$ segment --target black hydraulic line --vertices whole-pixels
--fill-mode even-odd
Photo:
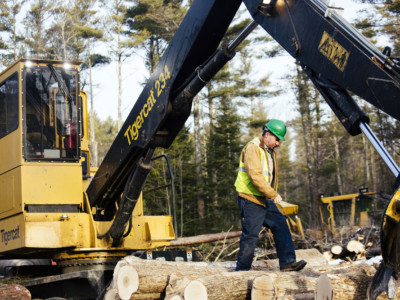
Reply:
[[[146,152],[145,158],[141,157],[135,169],[131,174],[125,186],[123,197],[121,201],[119,206],[118,211],[112,224],[110,228],[107,233],[112,237],[113,241],[113,246],[118,246],[120,241],[124,234],[125,230],[142,190],[148,175],[152,168],[151,158],[152,158],[155,149],[151,148]],[[99,236],[100,239],[103,236]]]
[[[258,25],[257,21],[252,21],[229,45],[220,47],[212,57],[208,59],[204,65],[200,66],[196,69],[197,75],[192,76],[192,79],[177,96],[172,102],[173,108],[176,111],[187,111],[190,107],[191,102],[193,98],[215,75],[225,64],[235,56],[235,50],[240,44]]]
[[[165,158],[165,159],[167,163],[170,176],[171,180],[171,184],[170,184],[172,192],[172,199],[173,223],[174,232],[176,233],[177,227],[176,207],[175,188],[174,176],[170,162],[169,158],[166,154],[162,154],[152,159],[153,161],[160,158]],[[164,186],[169,186],[167,185],[166,185]]]
[[[244,40],[258,25],[258,23],[257,22],[253,20],[252,22],[248,24],[245,28],[234,40],[229,43],[228,47],[228,51],[230,52],[236,49]]]
[[[129,219],[129,223],[128,228],[125,234],[123,234],[123,238],[127,237],[130,233],[132,228],[133,223],[132,219],[132,215]]]

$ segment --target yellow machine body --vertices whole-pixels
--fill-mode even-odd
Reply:
[[[297,234],[303,239],[305,239],[304,231],[301,220],[298,216],[298,205],[289,203],[284,201],[283,201],[276,205],[277,206],[281,213],[286,216],[287,220],[287,222],[292,233]]]
[[[27,60],[22,58],[0,74],[0,254],[4,257],[45,257],[62,252],[117,251],[152,249],[167,245],[175,237],[171,216],[144,216],[141,196],[133,212],[131,230],[118,247],[112,247],[109,239],[97,236],[106,233],[112,221],[95,221],[85,191],[92,177],[93,172],[90,168],[87,101],[85,93],[79,91],[79,62],[71,63],[64,72],[65,63],[61,61]],[[33,117],[40,125],[40,130],[34,132],[29,119]],[[56,82],[65,78],[69,79],[64,83]],[[44,95],[45,102],[37,95]],[[68,108],[63,110],[62,103]]]
[[[368,214],[371,210],[370,204],[362,206],[357,204],[363,196],[374,196],[376,192],[367,192],[363,193],[357,193],[326,197],[320,197],[320,205],[319,205],[321,221],[327,230],[331,232],[334,237],[337,235],[337,230],[344,227],[361,227],[370,225],[370,219]]]

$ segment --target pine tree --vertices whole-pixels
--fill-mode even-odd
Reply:
[[[118,90],[117,94],[118,102],[118,116],[117,120],[118,124],[118,128],[121,128],[123,122],[122,117],[122,92],[123,94],[122,85],[122,70],[124,62],[134,53],[134,50],[140,42],[132,34],[128,37],[126,33],[128,29],[125,22],[125,18],[127,11],[127,1],[123,0],[115,0],[111,1],[101,0],[104,9],[105,8],[108,13],[107,13],[105,21],[103,25],[105,34],[105,42],[107,46],[109,54],[117,64],[118,84]]]
[[[75,17],[76,22],[74,24],[75,29],[78,37],[82,40],[82,44],[77,46],[75,49],[76,53],[79,53],[79,56],[83,56],[88,68],[89,78],[90,112],[91,125],[89,129],[90,133],[90,147],[92,155],[92,163],[94,166],[98,166],[97,144],[94,127],[94,105],[93,92],[92,67],[94,66],[92,49],[94,43],[103,37],[103,31],[98,26],[98,17],[96,16],[97,12],[94,8],[97,3],[97,0],[75,0],[75,4],[72,12]]]
[[[17,17],[20,13],[21,9],[25,2],[25,0],[5,0],[0,3],[0,33],[5,33],[5,41],[0,36],[0,50],[2,49],[6,50],[1,55],[1,61],[4,66],[8,66],[11,62],[16,61],[22,52],[20,45],[23,38],[18,34],[17,27]]]
[[[30,53],[27,55],[36,58],[49,58],[49,53],[51,50],[48,44],[48,39],[49,31],[46,26],[46,22],[48,22],[51,17],[51,9],[53,8],[54,2],[47,0],[35,0],[31,5],[29,10],[28,10],[24,20],[25,27],[27,34],[24,42],[28,46]]]
[[[52,22],[48,32],[49,39],[48,41],[51,45],[50,54],[50,58],[61,60],[77,60],[81,51],[82,50],[76,51],[76,49],[83,49],[83,42],[76,30],[74,24],[78,21],[75,19],[74,0],[70,0],[68,1],[59,1],[54,5],[50,11],[52,15]]]
[[[178,27],[186,13],[186,9],[183,5],[184,1],[180,0],[169,1],[159,0],[134,0],[131,7],[127,9],[126,20],[134,39],[141,41],[141,45],[145,51],[145,64],[150,73],[152,73],[161,56]]]
[[[213,171],[208,171],[210,178],[208,178],[209,192],[212,197],[212,201],[207,201],[207,214],[206,218],[208,226],[207,227],[209,231],[213,231],[228,230],[232,224],[238,224],[237,200],[236,202],[237,194],[233,185],[236,179],[239,157],[241,149],[240,132],[242,120],[237,114],[234,102],[230,97],[223,97],[220,101],[213,135],[208,139],[213,148],[213,152],[209,151],[207,162],[208,168]],[[216,217],[221,222],[215,222]]]

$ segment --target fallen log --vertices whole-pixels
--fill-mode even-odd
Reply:
[[[207,234],[189,237],[182,237],[177,239],[170,242],[170,246],[177,246],[190,245],[204,243],[233,238],[240,237],[242,233],[242,231],[238,231],[234,232],[228,232],[213,234]]]
[[[175,293],[170,291],[167,299],[194,299],[189,297],[189,295],[196,295],[196,299],[247,299],[251,293],[253,299],[300,299],[318,299],[357,300],[366,298],[367,288],[375,272],[375,268],[366,264],[349,264],[337,270],[332,267],[329,273],[322,274],[316,271],[315,268],[308,269],[298,272],[266,272],[262,271],[230,272],[217,274],[197,279],[188,284],[183,292]],[[382,294],[377,299],[379,300],[388,299],[386,295]],[[396,291],[396,299],[400,299],[400,289]]]
[[[373,248],[368,248],[366,251],[366,259],[368,259],[376,256],[380,256],[381,254],[381,249],[380,247],[377,247]]]
[[[122,299],[121,295],[126,298],[125,291],[134,291],[131,299],[156,299],[163,298],[162,294],[164,293],[172,274],[180,278],[187,277],[190,281],[198,278],[229,271],[225,268],[216,266],[211,266],[204,262],[173,262],[141,259],[133,256],[128,256],[121,260],[117,265],[114,271],[113,279],[107,292],[111,295],[117,294]],[[119,274],[124,270],[129,266],[126,274],[138,274],[129,278]],[[121,290],[125,294],[119,294]],[[109,292],[109,290],[114,290],[114,292]]]
[[[185,299],[194,299],[194,295],[198,299],[227,299],[234,300],[245,299],[247,295],[251,292],[251,282],[258,277],[265,276],[266,273],[262,271],[241,271],[239,272],[225,272],[203,277],[195,280],[189,281],[185,278],[181,279],[180,283],[176,283],[174,284],[180,288],[175,289],[171,288],[167,288],[166,299],[171,299],[176,296],[182,297]]]
[[[271,299],[283,299],[282,296],[290,296],[294,299],[314,299],[314,294],[317,278],[309,277],[304,277],[303,274],[294,272],[290,273],[275,273],[260,271],[243,271],[239,272],[227,272],[201,278],[188,282],[182,294],[182,290],[176,291],[173,290],[167,291],[166,299],[171,299],[176,296],[186,299],[211,300],[224,299],[237,300],[246,299],[251,293],[252,299],[263,299],[267,300]]]
[[[363,263],[361,264],[350,264],[347,268],[337,269],[338,270],[333,269],[330,273],[324,273],[330,280],[332,285],[333,291],[333,299],[348,300],[362,299],[366,299],[367,291],[369,285],[377,269],[367,264]],[[383,293],[376,299],[379,300],[388,299],[387,295]],[[394,299],[400,299],[400,290],[399,287],[396,291]]]
[[[23,300],[29,300],[31,299],[31,295],[28,289],[21,285],[17,284],[0,284],[0,299],[5,300],[12,300],[16,299]]]

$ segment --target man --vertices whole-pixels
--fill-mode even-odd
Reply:
[[[263,225],[271,230],[274,238],[277,254],[281,271],[298,271],[304,268],[307,263],[303,261],[296,262],[295,251],[290,231],[287,224],[286,218],[281,214],[276,205],[282,201],[281,197],[277,192],[277,164],[275,148],[279,147],[280,141],[284,141],[284,137],[286,133],[286,126],[281,120],[272,120],[263,126],[263,132],[260,138],[257,137],[252,140],[243,148],[240,159],[239,170],[235,185],[238,195],[238,203],[241,217],[242,229],[242,235],[240,241],[240,249],[237,260],[236,271],[250,270],[258,237],[260,230]]]

